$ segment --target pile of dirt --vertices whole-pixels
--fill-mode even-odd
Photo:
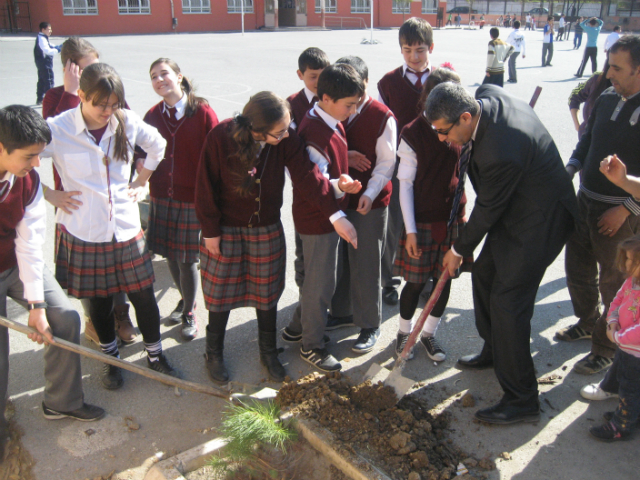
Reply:
[[[13,404],[9,401],[6,406],[5,417],[8,421],[8,425],[9,439],[5,448],[5,453],[6,457],[4,461],[0,461],[0,479],[5,480],[36,480],[32,473],[34,462],[30,454],[23,446],[21,440],[23,432],[19,426],[14,420],[15,410]]]
[[[371,385],[370,381],[353,386],[348,377],[337,372],[324,375],[313,373],[298,380],[286,383],[279,391],[277,400],[282,408],[299,417],[313,419],[330,431],[341,444],[333,447],[345,449],[366,458],[393,479],[428,480],[448,480],[457,475],[458,464],[472,459],[448,439],[446,431],[451,421],[451,414],[446,411],[436,415],[432,414],[425,400],[415,395],[407,395],[398,403],[393,389],[380,384]],[[463,475],[458,479],[488,478],[486,470]],[[483,468],[484,462],[476,462],[476,466]]]

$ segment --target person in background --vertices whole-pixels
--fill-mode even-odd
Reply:
[[[517,20],[514,23],[514,29],[509,36],[507,40],[507,44],[511,45],[515,48],[509,58],[508,71],[509,74],[508,83],[517,83],[516,59],[522,52],[522,58],[526,58],[525,49],[525,36],[520,30],[521,22]]]
[[[613,30],[607,37],[606,42],[605,40],[604,50],[605,54],[607,54],[612,45],[620,38],[621,32],[621,26],[617,25],[616,25]]]
[[[554,33],[553,22],[553,17],[548,15],[547,22],[544,28],[543,33],[542,65],[542,67],[551,66],[551,62],[553,55],[553,37]]]
[[[556,41],[562,41],[565,31],[565,15],[561,14],[558,24],[558,31],[556,39]]]
[[[579,18],[576,22],[574,29],[574,45],[573,49],[579,49],[581,45],[584,31],[581,25],[582,20],[583,21],[584,17],[579,17]]]
[[[514,50],[513,46],[508,44],[499,38],[499,29],[493,26],[490,30],[491,41],[488,44],[488,48],[486,74],[482,84],[493,84],[502,87],[504,82],[504,63]]]
[[[587,122],[597,99],[605,90],[611,86],[611,82],[607,77],[610,64],[606,60],[603,72],[597,72],[585,82],[581,82],[572,92],[569,98],[569,106],[574,125],[578,133],[579,140],[586,130]],[[583,104],[583,121],[580,123],[579,116],[580,104]]]
[[[37,92],[37,97],[36,104],[41,106],[45,93],[54,86],[53,57],[60,52],[60,46],[51,45],[49,38],[52,33],[52,28],[50,22],[41,22],[39,25],[39,32],[37,36],[34,48],[34,58],[38,73]]]
[[[573,75],[581,79],[589,57],[591,60],[592,73],[595,73],[597,69],[597,43],[600,31],[604,24],[603,20],[593,17],[588,20],[583,21],[580,25],[587,35],[587,42],[582,61],[577,72],[577,73]]]

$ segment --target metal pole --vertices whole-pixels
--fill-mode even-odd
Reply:
[[[326,8],[325,6],[326,0],[321,0],[321,28],[324,29],[326,28],[325,17],[326,12]]]
[[[242,35],[244,35],[244,4],[245,0],[240,0],[241,2],[241,19],[242,31]]]
[[[370,8],[371,22],[370,26],[371,28],[371,34],[370,43],[373,44],[373,31],[374,13],[374,9],[373,0],[369,0]]]

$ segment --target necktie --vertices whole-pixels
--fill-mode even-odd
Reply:
[[[459,180],[455,190],[451,214],[447,225],[449,229],[455,221],[457,216],[461,198],[464,192],[464,187],[466,172],[469,163],[470,155],[472,148],[472,142],[471,140],[463,146],[459,161]]]
[[[311,101],[310,104],[313,106],[316,102],[320,101],[319,100],[318,96],[314,96]]]
[[[417,76],[417,80],[415,84],[414,84],[417,89],[422,90],[423,85],[422,82],[422,76],[423,76],[425,72],[417,72],[412,70],[408,70],[412,73]]]
[[[9,185],[10,181],[0,181],[0,203],[4,201],[8,195],[8,194],[10,190]]]
[[[174,125],[177,123],[176,112],[177,111],[176,107],[169,107],[167,104],[166,109],[166,110],[169,116],[169,120],[172,125]]]

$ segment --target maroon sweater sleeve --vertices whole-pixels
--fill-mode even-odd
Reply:
[[[44,119],[56,116],[66,111],[76,108],[80,103],[80,98],[76,95],[71,94],[65,91],[63,85],[50,90],[44,95],[42,111]]]
[[[208,134],[201,154],[196,182],[195,197],[195,205],[196,215],[201,225],[203,238],[213,238],[221,235],[220,221],[222,216],[221,210],[218,206],[219,202],[219,197],[218,193],[220,189],[218,184],[220,180],[220,161],[224,158],[224,154],[221,150],[221,145],[216,138],[217,130],[213,130]]]

